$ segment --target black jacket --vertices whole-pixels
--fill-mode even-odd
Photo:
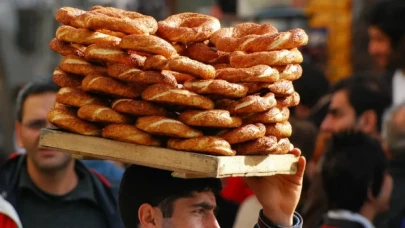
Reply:
[[[119,212],[117,203],[113,195],[108,182],[98,173],[94,173],[88,170],[80,161],[76,161],[76,166],[82,166],[85,170],[89,172],[91,180],[95,190],[95,194],[100,206],[104,212],[106,216],[108,223],[108,227],[113,228],[122,228],[124,227],[121,220]],[[25,164],[26,156],[24,155],[18,155],[8,160],[0,169],[0,194],[10,203],[16,208],[16,194],[20,175],[22,166]]]
[[[360,223],[355,222],[346,220],[338,219],[325,218],[324,223],[319,227],[322,228],[364,228],[364,226]]]

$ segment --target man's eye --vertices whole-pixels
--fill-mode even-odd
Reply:
[[[46,127],[46,123],[47,125],[46,121],[43,121],[40,120],[36,121],[28,122],[25,126],[31,129],[40,129]]]
[[[199,210],[195,210],[194,213],[202,214],[206,212],[205,211],[204,209],[197,209]]]

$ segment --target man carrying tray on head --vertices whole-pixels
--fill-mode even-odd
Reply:
[[[122,218],[126,228],[187,228],[202,227],[206,228],[219,227],[215,214],[216,204],[215,193],[219,191],[221,187],[220,179],[209,178],[201,179],[183,179],[172,177],[171,172],[132,164],[125,172],[121,183],[119,195],[119,206]],[[246,182],[253,191],[264,208],[258,216],[258,222],[255,228],[302,227],[303,223],[301,216],[294,212],[300,197],[303,175],[306,163],[304,157],[300,157],[298,161],[298,167],[295,175],[279,175],[264,177],[253,177],[245,178]],[[300,150],[294,149],[290,153],[300,156]]]

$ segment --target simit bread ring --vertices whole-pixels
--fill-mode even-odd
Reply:
[[[183,83],[187,81],[195,79],[195,77],[191,76],[191,75],[174,71],[167,70],[163,70],[162,69],[161,74],[166,76],[169,77],[174,77],[178,83]]]
[[[296,106],[298,105],[300,101],[300,97],[298,93],[297,92],[293,92],[292,95],[290,95],[286,97],[281,98],[277,98],[277,106],[280,107],[291,107]]]
[[[247,23],[242,23],[238,24],[234,27],[228,28],[223,28],[214,33],[210,38],[210,42],[217,46],[218,45],[221,49],[222,45],[227,52],[231,52],[235,49],[231,46],[236,46],[238,39],[249,35],[252,36],[256,35],[273,34],[277,33],[279,31],[275,27],[269,24],[261,24],[263,25],[249,22],[245,22]],[[229,45],[231,48],[229,49]],[[220,49],[223,51],[225,50]],[[228,47],[225,46],[228,45]]]
[[[268,124],[280,122],[288,121],[290,114],[290,110],[286,107],[281,108],[275,107],[274,107],[269,110],[265,112],[259,113],[255,113],[248,115],[243,118],[243,122],[246,123],[261,123]]]
[[[266,135],[270,135],[275,136],[278,138],[286,138],[291,136],[292,132],[292,128],[291,124],[287,121],[285,121],[285,122],[269,124],[266,125]]]
[[[223,52],[221,51],[217,51],[208,46],[203,43],[194,43],[187,46],[187,53],[186,55],[192,59],[205,63],[210,64],[229,64],[230,53]]]
[[[113,101],[111,108],[119,112],[137,116],[168,116],[168,113],[164,108],[149,102],[141,100],[123,99],[120,99]]]
[[[110,76],[126,82],[146,84],[165,84],[169,85],[173,87],[177,87],[177,82],[173,75],[166,74],[162,74],[157,71],[145,71],[135,68],[122,64],[109,64],[107,68],[108,75]]]
[[[248,89],[246,86],[238,84],[228,82],[224,80],[220,80],[212,79],[210,80],[194,80],[188,81],[183,84],[184,88],[197,93],[199,94],[203,94],[220,95],[224,97],[235,98],[240,98],[246,96]]]
[[[225,68],[231,68],[231,65],[229,64],[211,64],[215,69],[216,70],[222,69]]]
[[[84,20],[85,14],[88,12],[83,10],[71,7],[63,7],[56,11],[56,20],[61,23],[67,25],[68,25],[79,28],[85,28]]]
[[[172,43],[172,45],[175,49],[179,55],[185,55],[186,51],[186,45],[179,43]]]
[[[225,140],[218,137],[208,136],[203,136],[195,138],[183,140],[179,139],[169,139],[167,144],[169,148],[177,150],[192,151],[197,152],[217,155],[224,156],[231,156],[235,155],[235,151],[231,149],[230,144]]]
[[[289,64],[285,66],[280,66],[276,67],[279,72],[280,78],[281,79],[292,81],[299,79],[302,75],[303,70],[302,69],[301,65],[297,64]]]
[[[73,107],[68,106],[61,103],[55,102],[54,103],[53,109],[57,109],[69,112],[73,115],[76,115],[77,111],[77,109]]]
[[[283,97],[291,95],[295,92],[293,85],[294,84],[290,81],[282,79],[269,85],[268,88],[270,91],[270,92],[274,93],[276,97]]]
[[[117,31],[130,34],[154,34],[157,30],[157,22],[153,17],[141,14],[136,12],[123,10],[111,7],[93,6],[91,10],[87,14],[85,18],[85,25],[87,28],[96,29],[104,28],[113,31]]]
[[[186,43],[204,41],[208,39],[215,32],[220,29],[220,23],[218,19],[214,17],[206,15],[195,13],[181,13],[174,15],[170,16],[164,20],[158,22],[158,29],[157,33],[163,38],[169,41],[174,42]]]
[[[235,144],[244,142],[257,139],[261,137],[265,136],[266,130],[265,126],[260,123],[256,123],[258,124],[249,124],[241,126],[235,129],[227,130],[223,131],[218,134],[218,136],[224,139],[230,143],[231,144]]]
[[[120,141],[150,146],[161,146],[161,141],[155,138],[151,135],[139,129],[132,125],[122,124],[108,124],[102,131],[102,135],[103,137]]]
[[[155,55],[147,58],[145,61],[143,69],[146,70],[169,70],[168,65],[169,60],[164,57],[164,56],[159,55]]]
[[[196,108],[200,109],[209,110],[213,109],[214,103],[210,99],[187,90],[173,88],[170,86],[162,84],[155,84],[145,89],[142,93],[142,97],[144,100],[156,102],[161,103],[173,104]]]
[[[127,34],[120,32],[113,31],[106,29],[97,29],[94,31],[101,33],[106,34],[108,35],[117,37],[122,38],[126,36],[127,36]]]
[[[168,136],[184,138],[191,138],[198,137],[203,135],[201,131],[195,130],[191,128],[183,123],[177,120],[169,118],[158,116],[147,116],[145,117],[139,117],[136,122],[135,126],[140,129],[145,131],[151,134]]]
[[[289,152],[291,148],[290,147],[291,145],[288,139],[289,138],[284,138],[277,140],[277,138],[273,136],[266,136],[250,141],[239,144],[236,150],[238,155],[249,155],[272,154],[285,154]]]
[[[186,124],[191,126],[206,127],[229,128],[239,127],[242,123],[242,120],[238,117],[231,117],[229,112],[225,110],[215,110],[201,111],[189,110],[185,111],[178,116],[178,120],[179,120]]]
[[[95,136],[99,136],[101,133],[101,129],[96,125],[92,123],[90,123],[77,117],[76,115],[71,112],[65,110],[59,109],[51,109],[48,113],[47,117],[49,122],[58,127],[72,132],[84,135]]]
[[[291,64],[299,64],[303,61],[303,57],[299,50],[295,48],[294,49],[288,50],[270,51],[250,53],[248,54],[244,52],[240,51],[236,51],[231,54],[230,59],[230,63],[232,67],[239,68],[246,68],[251,67],[257,65],[268,65],[275,66]]]
[[[57,53],[58,53],[64,56],[74,54],[72,55],[84,56],[84,54],[83,54],[86,49],[86,47],[82,45],[78,44],[70,43],[66,43],[55,38],[51,40],[51,41],[49,44],[50,49],[51,49]]]
[[[110,46],[118,46],[121,40],[121,38],[112,36],[105,34],[85,29],[80,29],[69,26],[63,25],[57,29],[56,34],[56,38],[59,40],[67,42],[71,42],[86,45],[96,44]]]
[[[65,72],[60,69],[60,67],[56,67],[54,70],[52,80],[60,87],[80,87],[83,77],[79,75],[71,74]]]
[[[71,88],[65,87],[60,89],[56,95],[56,102],[58,102],[62,104],[75,107],[79,107],[90,104],[104,105],[108,105],[108,102],[97,97],[90,95],[83,91],[77,88]]]
[[[236,114],[253,113],[266,111],[277,105],[275,97],[273,93],[267,93],[266,95],[262,97],[258,95],[250,95],[239,100],[231,103],[226,109],[232,114]]]
[[[84,54],[85,59],[89,61],[100,61],[105,62],[120,63],[135,67],[143,67],[146,57],[140,56],[138,54],[132,53],[130,54],[118,48],[112,47],[103,46],[103,45],[94,44],[89,46],[88,46]]]
[[[104,123],[108,123],[127,124],[131,123],[132,121],[130,118],[113,110],[106,106],[90,104],[91,105],[85,105],[79,108],[78,113],[77,113],[79,118],[92,122]]]
[[[130,85],[120,81],[113,78],[97,75],[87,75],[82,82],[82,87],[83,91],[100,93],[110,95],[118,97],[131,98],[135,98],[140,95],[138,89],[134,85]]]
[[[227,68],[216,70],[216,74],[215,79],[222,79],[226,80],[230,82],[265,82],[269,83],[276,82],[279,78],[279,74],[278,70],[266,65],[258,65],[247,68]]]
[[[82,58],[78,56],[72,55],[68,55],[63,58],[60,63],[60,68],[64,71],[71,73],[80,75],[97,74],[106,74],[108,70],[104,67],[95,65],[88,62]]]
[[[181,56],[176,56],[178,57],[171,58],[168,63],[168,65],[169,69],[175,71],[189,74],[197,76],[200,78],[205,79],[211,79],[215,78],[215,68],[209,65],[204,64],[195,60],[193,60],[187,57]]]
[[[230,41],[226,39],[219,39],[216,45],[217,49],[220,50],[229,52],[236,51],[244,51],[250,53],[254,52],[269,51],[296,48],[308,44],[308,37],[303,29],[293,29],[286,32],[281,32],[273,34],[269,34],[257,36],[246,36],[239,39],[235,42]]]
[[[139,35],[133,34],[135,35],[129,35],[123,38],[122,39],[119,45],[119,47],[123,49],[127,49],[149,53],[157,55],[161,55],[167,58],[170,58],[178,55],[176,49],[169,43],[163,39],[156,36],[150,35]]]

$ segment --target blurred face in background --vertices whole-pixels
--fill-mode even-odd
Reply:
[[[53,106],[56,97],[56,93],[50,92],[32,95],[28,96],[23,105],[22,121],[16,123],[16,128],[17,138],[19,146],[25,149],[27,153],[27,159],[28,165],[42,171],[53,171],[62,169],[68,166],[68,165],[72,160],[71,156],[67,153],[60,152],[51,150],[39,149],[40,130],[50,125],[50,124],[47,120],[47,114]]]
[[[356,124],[356,114],[354,109],[350,103],[348,99],[348,95],[345,90],[341,90],[334,93],[331,98],[331,103],[330,103],[328,112],[323,121],[321,125],[320,130],[323,132],[331,133],[331,134],[343,131],[347,129],[355,128]]]
[[[392,54],[391,43],[389,37],[383,32],[378,28],[374,26],[370,26],[368,29],[369,42],[368,47],[368,52],[375,62],[376,63],[378,64],[380,68],[385,69],[387,68],[391,54]]]

